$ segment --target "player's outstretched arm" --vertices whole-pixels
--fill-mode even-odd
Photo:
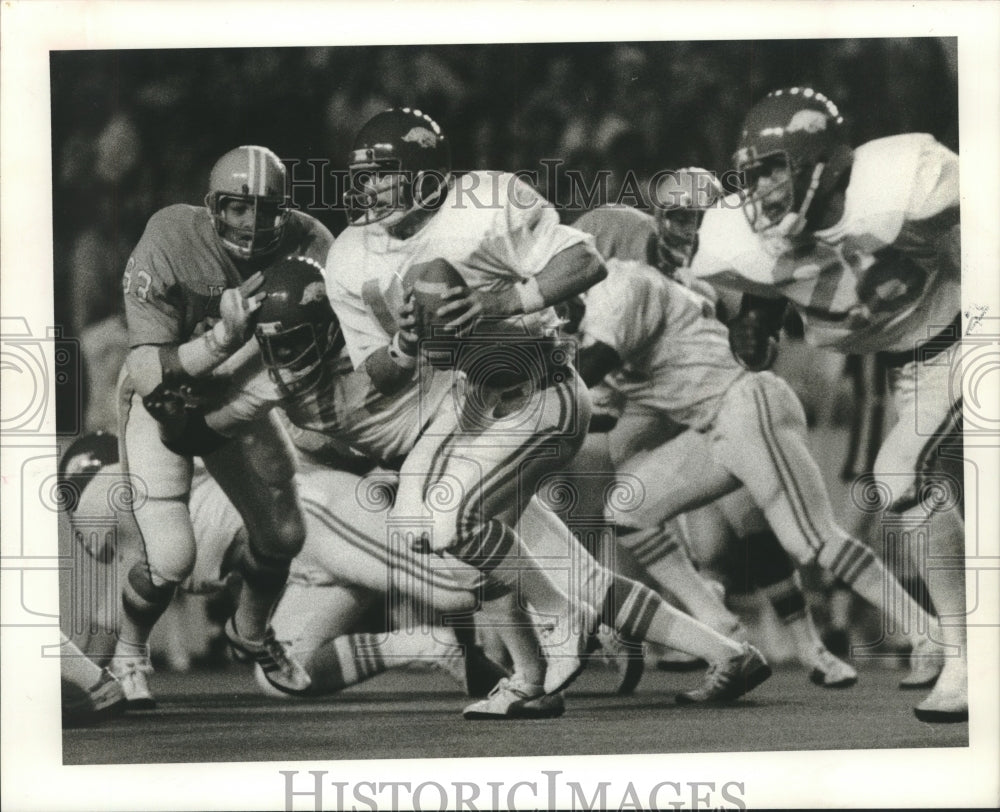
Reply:
[[[238,287],[225,290],[221,298],[220,309],[221,319],[205,333],[182,344],[141,345],[133,348],[127,359],[128,371],[136,389],[144,398],[152,395],[161,385],[170,387],[181,382],[186,378],[198,378],[208,375],[247,342],[252,325],[253,316],[263,300],[263,294],[257,292],[263,283],[263,273],[256,273]]]

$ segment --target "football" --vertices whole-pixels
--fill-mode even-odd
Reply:
[[[456,343],[458,339],[453,332],[443,327],[458,314],[451,314],[440,319],[436,318],[436,312],[444,302],[444,294],[448,289],[466,285],[465,281],[456,268],[444,259],[439,258],[421,264],[416,270],[416,277],[413,288],[416,320],[421,338],[421,351],[434,367],[449,368],[453,366],[457,350]]]

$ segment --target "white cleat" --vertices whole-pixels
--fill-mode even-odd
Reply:
[[[923,635],[917,638],[909,657],[909,673],[899,683],[899,688],[905,690],[913,690],[929,688],[935,685],[944,666],[944,653],[940,645],[935,642],[927,635]]]
[[[835,656],[821,644],[816,650],[799,658],[807,667],[811,667],[810,680],[815,685],[830,689],[840,689],[850,687],[857,683],[858,675],[855,669]]]
[[[546,671],[544,683],[544,692],[548,695],[554,695],[566,689],[582,672],[590,638],[596,624],[592,611],[585,611],[571,619],[568,628],[562,623],[558,626],[546,626],[537,630],[542,650],[546,660]]]
[[[78,689],[68,691],[64,687],[62,701],[62,716],[64,726],[69,727],[89,725],[121,714],[126,710],[127,700],[122,686],[106,667],[101,670],[101,675],[97,683],[85,692]]]
[[[465,720],[518,719],[540,719],[557,718],[564,713],[565,707],[562,695],[547,695],[543,686],[528,684],[516,673],[513,677],[501,679],[486,698],[467,706],[462,713]]]
[[[114,656],[108,668],[111,674],[119,683],[126,699],[126,706],[128,710],[149,710],[156,708],[156,702],[148,686],[147,675],[152,673],[153,669],[148,657]]]
[[[701,687],[677,694],[676,699],[677,704],[696,704],[731,701],[743,695],[759,685],[771,676],[772,670],[760,652],[750,644],[744,643],[739,653],[720,663],[711,664]]]
[[[311,679],[303,667],[290,655],[282,642],[276,639],[273,629],[268,627],[263,640],[259,642],[247,640],[240,635],[236,629],[232,617],[225,623],[224,634],[232,647],[253,659],[260,667],[266,680],[274,688],[287,694],[296,695],[303,695],[308,693],[311,686]]]
[[[914,709],[914,713],[919,720],[930,723],[950,723],[967,722],[969,717],[968,706],[967,664],[964,658],[955,657],[948,659],[931,693]]]

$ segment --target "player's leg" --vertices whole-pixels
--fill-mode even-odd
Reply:
[[[138,559],[128,572],[121,594],[122,610],[111,671],[120,680],[132,708],[154,707],[155,703],[149,691],[146,676],[150,671],[148,640],[154,626],[169,604],[178,585],[190,574],[195,562],[195,542],[188,509],[192,464],[190,459],[175,454],[162,445],[158,423],[149,415],[127,377],[123,376],[120,383],[119,420],[120,457],[124,476],[136,494],[132,509],[120,515],[126,531],[139,539]]]
[[[944,666],[931,694],[915,710],[923,721],[961,721],[968,716],[967,677],[966,605],[964,571],[964,523],[961,513],[963,492],[961,478],[962,438],[961,359],[958,345],[935,356],[890,371],[890,382],[899,419],[881,447],[875,466],[875,477],[892,496],[882,523],[891,523],[915,545],[923,534],[927,540],[927,558],[921,573],[940,619],[940,626],[918,626],[919,635],[933,635],[944,647]]]
[[[312,694],[335,691],[416,659],[436,658],[450,674],[462,678],[471,696],[483,695],[506,674],[470,639],[459,643],[455,632],[440,625],[442,614],[470,614],[478,607],[477,586],[481,578],[476,570],[460,562],[417,553],[391,532],[387,523],[390,477],[376,473],[367,478],[305,462],[297,478],[306,524],[306,542],[292,565],[290,580],[272,619],[276,634],[301,661],[313,680]],[[379,633],[351,634],[363,606],[382,600],[385,615],[397,617],[403,628]]]
[[[822,476],[805,443],[806,424],[801,405],[786,383],[768,372],[745,376],[730,388],[711,434],[713,457],[744,483],[784,547],[799,563],[817,562],[881,612],[888,623],[900,627],[913,621],[925,628],[931,619],[906,593],[873,552],[837,525]],[[898,596],[898,601],[886,598],[886,593]]]
[[[400,527],[411,527],[412,542],[419,544],[422,534],[429,549],[443,551],[512,589],[559,629],[560,641],[580,653],[593,620],[571,611],[567,596],[544,571],[514,529],[514,523],[541,476],[566,462],[581,445],[589,416],[589,401],[577,399],[575,374],[569,369],[566,377],[543,388],[529,384],[502,392],[489,391],[467,399],[458,411],[445,412],[429,428],[408,457],[400,473],[400,485],[391,521]],[[554,693],[574,678],[582,666],[577,658],[556,686],[546,679],[547,693]],[[519,650],[533,632],[529,624],[513,623],[507,632],[524,638],[516,645]]]
[[[816,627],[795,565],[780,543],[746,489],[741,489],[719,500],[717,506],[732,529],[734,538],[743,551],[742,556],[746,562],[747,585],[765,595],[782,625],[791,639],[800,662],[810,669],[810,678],[815,684],[830,688],[849,687],[857,682],[857,672],[851,666],[834,656],[823,643]]]
[[[121,713],[126,709],[127,700],[119,681],[106,669],[102,669],[86,657],[64,632],[60,631],[61,646],[60,651],[61,698],[63,724],[66,726],[86,725]]]
[[[244,434],[204,457],[205,466],[243,519],[247,538],[235,567],[243,578],[235,612],[226,625],[225,632],[231,644],[253,657],[263,668],[266,676],[275,688],[291,693],[307,691],[310,678],[293,657],[289,656],[269,625],[270,615],[285,585],[292,558],[301,550],[305,537],[305,527],[297,501],[294,479],[294,452],[275,416],[269,415]]]
[[[582,598],[590,602],[596,616],[624,642],[647,642],[689,653],[709,663],[710,669],[704,685],[697,690],[679,695],[679,701],[703,702],[735,698],[764,681],[771,671],[755,648],[727,637],[670,605],[644,585],[610,571],[594,559],[574,537],[571,531],[537,497],[530,502],[521,519],[521,527],[532,540],[532,551],[542,559],[562,562],[570,577],[570,593],[576,601]]]
[[[642,524],[644,513],[632,518],[627,511],[618,511],[623,517],[616,529],[617,542],[629,551],[659,586],[675,597],[686,610],[699,620],[729,636],[738,632],[739,621],[725,606],[718,593],[698,572],[691,559],[681,516],[673,516],[655,525]],[[611,457],[619,471],[618,487],[625,493],[641,490],[643,495],[636,502],[656,497],[665,488],[652,473],[657,468],[664,471],[676,470],[682,458],[690,459],[697,455],[690,450],[700,443],[706,448],[703,459],[710,460],[704,435],[688,431],[641,407],[629,403],[609,436]],[[715,487],[712,475],[705,476],[700,472],[686,471],[694,485],[704,483],[707,490]],[[628,462],[639,453],[642,460],[634,471]],[[620,495],[617,489],[607,495],[613,499]]]

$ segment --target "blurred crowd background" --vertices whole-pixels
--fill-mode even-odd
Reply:
[[[600,170],[610,173],[606,193],[591,204],[615,200],[628,173],[641,180],[661,169],[697,165],[720,173],[728,169],[740,122],[750,106],[772,88],[795,85],[815,87],[839,104],[855,144],[899,132],[930,132],[952,149],[958,149],[957,42],[953,39],[888,39],[297,48],[182,50],[61,51],[51,55],[55,320],[67,338],[80,340],[85,361],[81,403],[59,402],[63,424],[115,431],[114,388],[125,351],[120,284],[122,270],[150,215],[167,204],[203,202],[210,167],[221,154],[239,144],[263,144],[294,165],[293,201],[338,233],[347,223],[333,191],[311,180],[314,161],[325,162],[323,172],[343,171],[355,131],[371,116],[390,106],[415,106],[436,118],[451,138],[454,168],[536,171],[541,193],[558,198],[542,162],[558,161],[587,180]],[[879,399],[863,395],[864,385],[875,388],[872,364],[809,351],[789,340],[777,367],[800,393],[811,421],[811,440],[845,525],[873,541],[871,519],[853,509],[842,472],[850,423]],[[849,622],[850,606],[833,595],[821,601],[827,623],[842,629]],[[877,431],[843,473],[860,473],[877,442]],[[190,639],[190,620],[164,624],[167,638]],[[555,200],[568,223],[583,212],[576,201]],[[184,643],[163,648],[185,651]]]
[[[696,164],[719,172],[728,170],[739,124],[749,106],[771,88],[796,84],[814,86],[838,102],[857,143],[897,132],[927,131],[957,149],[956,41],[935,38],[753,42],[514,45],[86,51],[54,51],[51,59],[56,321],[77,337],[83,328],[121,311],[118,287],[122,269],[149,216],[160,207],[177,202],[201,203],[212,163],[225,151],[245,142],[268,145],[284,159],[300,161],[296,175],[309,179],[309,159],[329,160],[329,169],[342,169],[355,131],[373,114],[389,106],[416,106],[438,119],[450,137],[456,169],[539,170],[541,191],[553,196],[540,161],[557,159],[591,177],[598,169],[612,170],[608,192],[613,198],[628,169],[641,179],[660,169]],[[307,186],[295,190],[295,200],[337,232],[346,224],[342,211]],[[569,219],[581,212],[568,206],[562,213]]]

